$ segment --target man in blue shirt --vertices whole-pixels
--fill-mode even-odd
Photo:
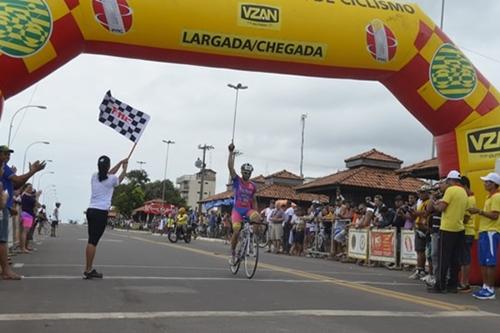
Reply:
[[[45,162],[36,161],[32,164],[30,163],[28,173],[18,176],[15,173],[7,164],[10,160],[10,156],[14,151],[6,146],[0,146],[0,176],[3,188],[8,192],[8,198],[6,206],[0,211],[0,257],[1,279],[6,280],[19,280],[22,278],[12,271],[8,263],[8,236],[9,218],[11,214],[19,214],[13,208],[13,203],[14,189],[20,188],[22,186],[35,174],[45,168]]]

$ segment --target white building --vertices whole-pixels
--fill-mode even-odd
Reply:
[[[193,175],[185,175],[180,177],[176,179],[176,183],[180,192],[181,197],[185,199],[188,206],[192,208],[198,207],[198,202],[200,198],[201,176],[201,172]],[[202,199],[204,199],[215,194],[216,184],[216,172],[210,169],[206,169],[204,177],[203,194]]]

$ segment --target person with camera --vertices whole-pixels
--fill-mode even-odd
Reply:
[[[429,185],[422,185],[418,192],[419,201],[417,205],[417,210],[413,214],[415,221],[415,250],[417,254],[417,264],[415,272],[408,277],[411,279],[418,280],[424,278],[426,275],[425,268],[426,260],[427,236],[428,226],[427,222],[428,212],[427,207],[430,203],[430,199],[429,196],[431,188]]]

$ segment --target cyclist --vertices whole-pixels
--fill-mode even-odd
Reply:
[[[178,213],[175,219],[175,222],[177,226],[177,231],[178,235],[182,232],[185,236],[187,232],[188,222],[188,216],[186,213],[186,209],[182,206],[178,211]]]
[[[232,181],[232,185],[234,194],[234,199],[233,208],[231,216],[232,221],[233,233],[231,240],[231,256],[230,263],[233,264],[236,262],[236,248],[241,227],[241,224],[245,217],[249,218],[253,222],[260,222],[260,217],[258,213],[255,209],[257,208],[257,203],[255,195],[257,187],[250,179],[253,169],[252,165],[246,163],[241,166],[241,178],[236,172],[234,168],[234,160],[235,156],[234,151],[235,147],[233,143],[228,146],[229,152],[228,163],[228,167]]]

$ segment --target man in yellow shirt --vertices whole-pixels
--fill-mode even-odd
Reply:
[[[471,214],[478,214],[480,218],[479,225],[479,259],[483,281],[483,287],[479,290],[473,293],[474,297],[481,300],[496,299],[495,288],[495,279],[498,248],[500,241],[500,176],[496,173],[491,173],[484,177],[480,177],[484,182],[484,187],[488,193],[488,197],[485,202],[483,211],[473,207],[468,210]]]
[[[446,190],[442,199],[436,203],[435,209],[442,212],[440,230],[439,259],[438,270],[436,278],[436,284],[432,287],[428,288],[428,291],[434,293],[447,293],[445,292],[457,293],[458,281],[458,277],[459,273],[464,241],[464,218],[468,202],[468,197],[466,192],[461,183],[461,175],[457,170],[451,170],[447,176],[446,181],[449,186]],[[450,274],[449,280],[447,281],[448,269]]]
[[[470,181],[468,177],[464,176],[462,178],[462,184],[467,193],[468,197],[468,204],[466,213],[464,219],[465,235],[463,253],[462,251],[461,270],[461,282],[458,288],[459,292],[467,293],[472,291],[469,282],[470,269],[471,261],[471,251],[472,245],[476,235],[475,225],[474,220],[474,216],[468,210],[476,207],[476,199],[473,193],[470,188]]]

